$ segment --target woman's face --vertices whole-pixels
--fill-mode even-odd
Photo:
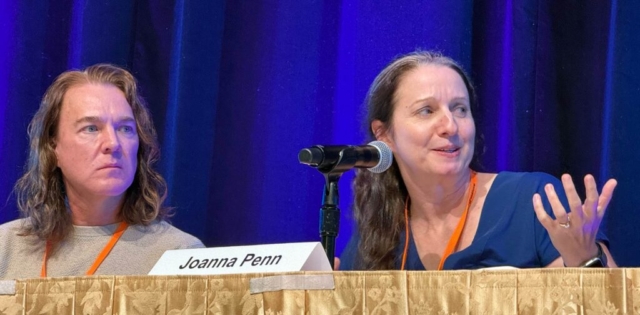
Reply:
[[[81,196],[86,199],[93,197],[121,197],[133,182],[137,168],[137,154],[139,147],[139,138],[136,128],[136,122],[131,108],[122,91],[110,84],[84,84],[72,87],[66,92],[63,100],[55,143],[55,153],[68,196]]]
[[[424,64],[404,74],[401,78],[395,94],[393,114],[391,128],[385,131],[380,121],[374,121],[371,126],[378,139],[386,142],[391,148],[402,173],[407,175],[418,174],[448,175],[461,173],[468,168],[473,156],[475,137],[475,126],[470,107],[470,100],[466,86],[458,73],[449,67],[433,64]]]

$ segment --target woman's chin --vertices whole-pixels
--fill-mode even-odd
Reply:
[[[115,186],[111,186],[103,187],[97,191],[97,195],[100,195],[108,197],[114,197],[121,196],[125,193],[128,188],[128,186],[124,185],[113,185]]]
[[[125,193],[132,183],[132,180],[128,179],[110,179],[110,180],[102,182],[96,189],[99,195],[114,197],[115,196],[120,196]]]
[[[436,169],[434,173],[438,175],[445,176],[453,176],[460,175],[464,173],[469,169],[467,166],[455,165],[450,165],[448,166],[444,166],[441,168]]]

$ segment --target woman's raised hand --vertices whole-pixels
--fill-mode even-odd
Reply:
[[[584,179],[586,194],[584,204],[578,195],[570,175],[565,174],[561,178],[570,208],[568,212],[559,199],[552,184],[547,184],[544,188],[556,220],[549,216],[545,210],[539,194],[534,194],[533,199],[534,210],[540,222],[549,233],[552,243],[562,256],[565,266],[570,267],[579,266],[597,255],[598,251],[596,244],[596,235],[617,183],[616,179],[609,179],[604,186],[600,195],[593,175],[586,175]]]

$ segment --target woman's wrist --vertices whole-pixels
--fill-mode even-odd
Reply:
[[[593,247],[589,252],[593,253],[590,255],[584,255],[581,257],[574,257],[574,259],[565,259],[563,256],[564,266],[567,267],[607,267],[607,258],[600,244],[596,242]]]

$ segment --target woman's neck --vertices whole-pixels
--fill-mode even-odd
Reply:
[[[68,204],[71,212],[73,225],[82,226],[103,226],[119,222],[122,220],[120,214],[124,201],[124,196],[99,198],[89,200],[85,198],[78,198],[74,196],[68,196]]]
[[[410,210],[412,219],[424,220],[427,223],[432,223],[437,224],[452,215],[458,217],[462,212],[466,203],[466,196],[470,181],[471,170],[467,168],[467,171],[454,175],[432,176],[434,175],[421,176],[418,180],[416,176],[405,181],[410,198]]]

